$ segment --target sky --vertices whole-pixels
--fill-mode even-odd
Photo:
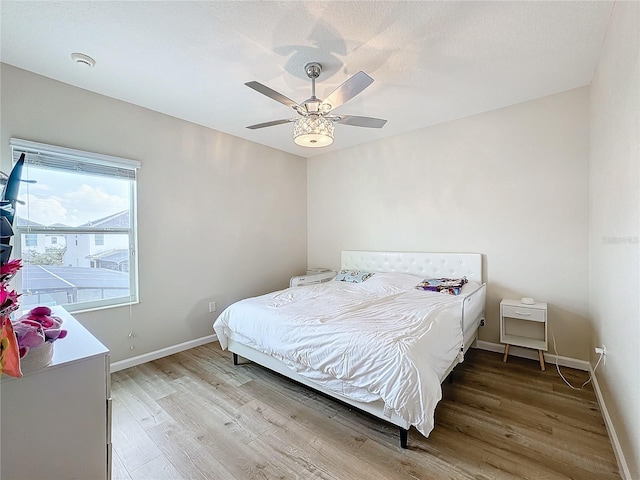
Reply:
[[[36,180],[36,184],[21,183],[18,198],[26,203],[16,205],[16,212],[18,216],[43,225],[62,224],[69,226],[78,226],[124,210],[129,209],[130,182],[122,179],[84,175],[75,175],[65,172],[37,168],[32,166],[23,170],[23,179]]]

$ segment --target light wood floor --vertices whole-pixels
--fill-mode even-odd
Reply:
[[[578,393],[565,386],[552,366],[541,372],[538,362],[511,357],[505,365],[500,354],[470,349],[465,362],[454,369],[454,383],[444,385],[444,397],[436,411],[436,427],[428,439],[412,429],[409,433],[409,450],[400,449],[397,428],[335,402],[253,364],[233,366],[229,353],[221,351],[217,342],[112,374],[113,416],[113,479],[343,479],[599,479],[619,479],[616,462],[595,397],[590,385]],[[578,386],[586,379],[587,373],[563,368],[566,377]]]

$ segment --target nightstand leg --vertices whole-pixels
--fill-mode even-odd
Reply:
[[[509,349],[510,345],[508,344],[506,344],[503,358],[503,362],[507,362]]]
[[[545,365],[544,356],[542,350],[539,350],[539,358],[541,369],[542,370],[544,371],[545,369]]]

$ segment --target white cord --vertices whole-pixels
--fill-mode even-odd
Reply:
[[[587,384],[591,382],[593,376],[589,376],[589,377],[579,388],[572,385],[563,375],[560,370],[558,362],[558,355],[555,336],[551,328],[551,332],[554,348],[554,350],[556,357],[555,365],[558,372],[563,381],[571,388],[574,390],[582,390]],[[602,359],[604,354],[600,352],[600,356],[593,370],[594,375]]]

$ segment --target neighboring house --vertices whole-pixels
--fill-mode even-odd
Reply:
[[[58,233],[39,235],[35,233],[23,233],[22,248],[22,257],[26,264],[31,261],[34,254],[40,255],[44,255],[52,253],[60,253],[65,251],[67,242],[66,235]],[[45,226],[21,217],[17,215],[16,220],[17,226],[24,231],[30,227],[37,227],[41,228]],[[53,226],[63,227],[66,225],[57,224]]]
[[[127,272],[129,271],[129,254],[127,249],[111,249],[103,252],[88,256],[91,268],[99,268]]]
[[[17,225],[24,233],[30,227],[40,230],[50,227],[72,230],[76,228],[81,229],[83,233],[69,233],[52,232],[51,234],[23,233],[22,252],[24,267],[21,274],[23,289],[22,305],[26,308],[32,306],[45,304],[54,305],[98,300],[129,295],[129,276],[128,235],[102,233],[106,230],[129,227],[129,211],[124,211],[75,227],[59,224],[46,226],[17,216]],[[92,227],[102,229],[102,232],[84,233]]]
[[[102,233],[93,233],[89,234],[67,234],[67,247],[63,257],[63,265],[67,266],[78,267],[105,268],[120,271],[129,271],[128,258],[128,235],[110,235]],[[98,228],[102,229],[119,228],[127,228],[129,224],[129,211],[127,210],[80,225],[76,228]]]
[[[66,249],[66,236],[57,234],[45,235],[45,250],[50,248],[61,249]]]
[[[57,253],[62,254],[62,266],[77,267],[102,268],[125,272],[129,272],[128,243],[128,237],[124,235],[99,233],[91,233],[66,234],[56,233],[41,235],[24,232],[22,246],[22,259],[29,264],[34,254],[44,255],[50,253]],[[83,224],[72,228],[98,228],[102,229],[125,228],[129,227],[129,211],[127,210]],[[45,225],[17,216],[17,226],[24,231],[29,227],[45,227]],[[62,228],[68,227],[66,225],[57,223],[49,226]]]

